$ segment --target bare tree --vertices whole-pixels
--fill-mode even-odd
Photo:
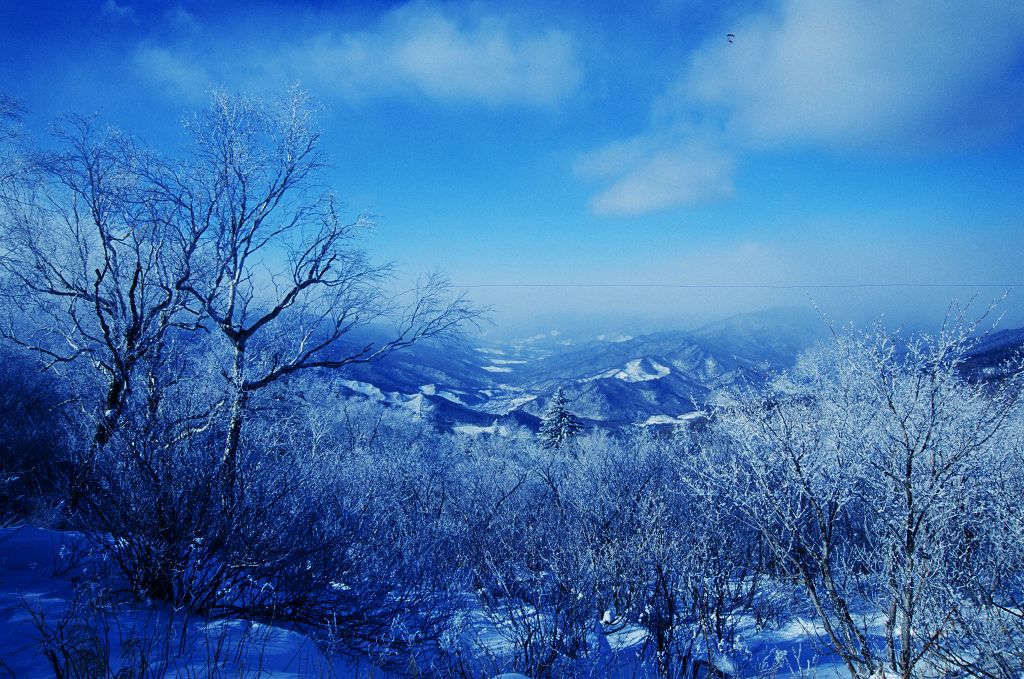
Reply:
[[[967,382],[959,371],[974,341],[975,324],[966,323],[960,311],[934,336],[919,336],[900,348],[892,338],[878,332],[874,342],[866,347],[861,376],[880,411],[871,444],[869,490],[877,533],[870,552],[885,568],[880,600],[886,613],[885,654],[889,670],[909,678],[943,646],[950,647],[951,622],[970,586],[965,578],[971,571],[972,548],[999,519],[978,517],[964,507],[964,498],[988,498],[993,462],[1008,451],[1004,447],[1017,411],[1020,385],[1013,378],[991,386]],[[973,514],[982,522],[970,521]],[[998,588],[987,595],[999,595]]]
[[[102,393],[87,410],[98,419],[92,436],[93,446],[104,446],[118,425],[142,362],[157,352],[169,329],[177,323],[184,308],[184,296],[179,289],[187,273],[181,270],[171,252],[176,243],[169,228],[169,205],[149,190],[136,170],[141,152],[130,139],[114,131],[98,132],[89,119],[73,118],[55,132],[61,151],[51,154],[36,154],[32,164],[33,182],[4,200],[3,235],[5,246],[0,255],[0,270],[5,275],[9,310],[3,330],[7,337],[42,356],[51,368],[86,362],[102,379]]]
[[[24,111],[20,103],[15,99],[6,94],[0,93],[0,198],[9,196],[9,192],[14,181],[25,169],[23,150],[18,147],[22,138],[20,123]]]
[[[372,263],[355,241],[370,224],[366,216],[347,222],[340,217],[334,196],[320,187],[324,163],[308,97],[295,87],[277,104],[215,91],[209,108],[187,123],[194,143],[191,161],[163,183],[168,196],[180,209],[180,229],[186,243],[196,239],[200,246],[189,255],[191,275],[184,287],[229,348],[223,373],[228,386],[226,436],[222,457],[224,500],[229,503],[236,483],[238,451],[251,395],[296,372],[316,368],[335,368],[372,360],[424,338],[454,331],[479,314],[462,296],[450,296],[445,279],[435,274],[418,283],[404,302],[386,292],[393,267]],[[340,340],[358,328],[392,319],[396,324],[388,340],[343,347]]]
[[[778,574],[801,583],[831,645],[854,677],[869,677],[884,672],[907,678],[918,675],[928,664],[958,656],[963,636],[955,633],[955,621],[970,600],[1005,599],[998,580],[971,580],[973,553],[993,530],[984,520],[972,521],[963,498],[988,496],[989,467],[1006,443],[1016,414],[1019,385],[1010,380],[996,386],[966,381],[959,370],[973,341],[974,326],[960,316],[951,319],[937,336],[917,336],[908,341],[879,328],[872,334],[838,336],[832,346],[804,356],[794,371],[776,378],[764,393],[725,398],[717,411],[715,455],[706,457],[705,474],[713,478],[772,552]]]

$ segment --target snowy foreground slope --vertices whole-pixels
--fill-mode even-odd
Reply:
[[[90,584],[85,540],[78,534],[21,527],[0,530],[0,675],[24,678],[56,676],[53,660],[70,676],[91,677],[116,676],[191,676],[336,677],[390,676],[367,663],[325,656],[309,639],[298,632],[241,620],[208,621],[184,615],[164,606],[90,605],[90,595],[99,595],[95,583]],[[148,666],[149,673],[138,672]]]
[[[93,578],[97,564],[90,563],[87,543],[80,534],[25,527],[0,529],[0,676],[26,677],[56,677],[55,665],[69,677],[131,676],[202,677],[206,676],[380,678],[416,675],[416,670],[386,672],[366,659],[327,655],[307,637],[296,631],[238,619],[205,620],[156,605],[113,603]],[[809,625],[795,621],[784,627],[743,634],[744,659],[717,656],[715,665],[727,675],[742,676],[780,676],[844,677],[845,673],[836,661],[820,657]],[[629,627],[607,635],[595,620],[593,677],[653,677],[649,663],[638,657],[644,639],[642,630]],[[499,657],[506,642],[504,625],[479,612],[471,616],[468,635]],[[492,674],[509,679],[523,674]]]

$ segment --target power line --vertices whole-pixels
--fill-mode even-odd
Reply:
[[[887,288],[988,288],[1005,290],[1024,287],[1024,283],[928,283],[886,282],[888,283],[816,284],[737,284],[691,283],[674,284],[666,283],[503,283],[453,284],[452,287],[463,289],[492,288],[655,288],[678,289],[760,289],[783,290],[818,289],[864,289]]]

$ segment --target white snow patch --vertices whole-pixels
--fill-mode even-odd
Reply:
[[[663,378],[671,373],[671,369],[652,360],[647,361],[654,372],[647,372],[643,364],[643,359],[634,359],[626,364],[624,369],[615,374],[615,378],[628,382],[637,382],[654,380]]]
[[[437,385],[433,384],[426,385],[422,385],[419,390],[420,394],[428,396],[436,396],[456,404],[466,406],[465,402],[460,397],[460,396],[450,391],[444,390],[438,390]]]
[[[480,353],[491,355],[505,355],[505,353],[502,349],[487,347],[476,347],[475,350]]]
[[[672,373],[670,368],[650,359],[635,359],[630,361],[622,368],[615,368],[581,380],[587,382],[602,379],[609,379],[613,378],[632,383],[660,379]]]
[[[512,369],[507,367],[502,367],[491,365],[487,366],[482,366],[483,370],[493,373],[508,373],[512,372]]]
[[[458,425],[453,428],[455,432],[472,436],[478,436],[483,434],[487,434],[503,436],[506,436],[510,433],[507,427],[494,422],[491,426],[467,425]]]
[[[498,365],[510,365],[525,364],[529,362],[525,360],[507,359],[492,359],[491,363]]]
[[[680,425],[685,424],[705,416],[705,413],[698,411],[696,412],[685,413],[678,416],[660,415],[653,415],[649,417],[643,422],[643,426],[660,425]]]
[[[535,400],[538,396],[528,394],[517,396],[503,394],[494,398],[482,405],[480,409],[487,413],[506,415],[512,411],[529,402]]]
[[[341,384],[356,392],[364,395],[375,401],[382,401],[386,398],[384,393],[376,386],[368,383],[352,380],[341,380]]]
[[[425,410],[429,413],[430,406],[429,402],[425,402],[424,393],[419,393],[408,396],[404,406],[418,415],[423,415]]]
[[[620,652],[630,648],[634,648],[642,645],[648,637],[648,632],[641,626],[634,624],[626,624],[623,628],[606,636],[610,647],[613,651]]]
[[[466,404],[459,396],[452,392],[448,391],[441,391],[437,392],[437,396],[444,399],[456,404],[465,406]]]
[[[513,410],[533,400],[537,399],[537,395],[528,395],[524,396],[513,398],[506,402],[506,404],[509,408],[509,410]]]

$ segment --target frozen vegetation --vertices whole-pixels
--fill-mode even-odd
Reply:
[[[478,317],[478,311],[433,275],[402,296],[389,295],[390,267],[373,264],[353,240],[364,223],[340,220],[332,196],[315,191],[322,162],[303,94],[293,91],[278,106],[222,94],[188,124],[194,143],[178,158],[162,157],[122,136],[73,120],[38,154],[6,136],[1,208],[4,317],[0,389],[0,665],[14,676],[561,677],[1010,677],[1024,673],[1024,432],[1019,355],[984,373],[964,369],[980,333],[965,313],[954,312],[933,336],[839,329],[787,369],[758,382],[718,384],[700,416],[684,413],[612,432],[586,429],[561,388],[546,404],[539,432],[509,424],[467,425],[450,432],[345,371],[429,338],[450,336]],[[600,377],[617,388],[670,380],[675,367],[639,359]],[[526,366],[491,349],[489,371],[515,373]],[[342,340],[369,326],[383,339],[352,345]],[[420,380],[416,403],[444,390]]]

